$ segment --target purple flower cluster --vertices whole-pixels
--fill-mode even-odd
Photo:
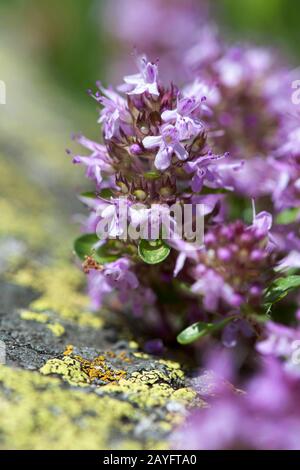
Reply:
[[[210,215],[219,203],[220,195],[200,195],[200,191],[206,187],[209,193],[211,189],[224,188],[224,177],[227,164],[228,154],[215,155],[208,143],[209,128],[206,124],[206,118],[210,114],[202,87],[187,86],[181,91],[173,85],[165,89],[159,81],[157,64],[149,62],[143,57],[139,61],[139,73],[124,78],[124,82],[117,91],[103,88],[99,82],[97,92],[91,95],[101,105],[99,120],[102,127],[104,144],[93,142],[80,135],[74,139],[91,152],[89,156],[73,155],[73,163],[86,166],[86,176],[95,182],[96,190],[92,197],[83,195],[79,198],[90,209],[90,215],[86,221],[84,229],[87,233],[95,232],[100,221],[104,219],[109,221],[109,236],[114,237],[122,235],[119,227],[118,203],[121,199],[127,207],[131,222],[136,226],[149,217],[153,205],[160,208],[161,215],[167,207],[174,203],[189,203],[194,207],[200,203],[205,204],[205,214]],[[95,264],[84,266],[88,275],[91,298],[94,308],[99,308],[108,294],[117,289],[120,303],[124,304],[126,297],[135,315],[143,309],[134,298],[144,299],[145,311],[151,309],[156,299],[156,309],[162,310],[157,301],[157,285],[162,277],[164,289],[174,278],[173,273],[177,256],[177,249],[173,249],[167,263],[156,266],[147,266],[147,274],[142,262],[137,255],[137,243],[130,239],[123,243],[118,243],[117,253],[120,259],[99,268]],[[135,205],[139,202],[143,202],[143,210],[137,210]],[[108,196],[102,195],[106,191],[110,191]],[[131,289],[131,295],[123,295]],[[151,269],[153,273],[151,282]]]
[[[259,304],[263,289],[267,283],[270,269],[275,264],[274,256],[268,245],[268,223],[269,215],[261,213],[257,217],[252,226],[246,226],[242,221],[237,221],[230,224],[213,226],[205,235],[205,248],[197,253],[197,262],[192,274],[196,282],[191,286],[194,292],[201,293],[205,309],[212,312],[220,310],[222,301],[231,308],[239,308],[243,303],[250,306]],[[259,217],[266,220],[260,225],[256,223]]]
[[[300,449],[299,373],[300,353],[300,294],[300,123],[295,114],[291,97],[290,72],[273,50],[244,44],[227,45],[214,25],[208,21],[190,22],[192,9],[182,9],[181,2],[173,1],[172,15],[157,6],[161,0],[153,2],[130,2],[129,18],[135,25],[118,18],[118,33],[124,41],[135,42],[156,60],[139,57],[137,74],[126,75],[121,86],[105,88],[99,81],[96,92],[89,92],[99,106],[99,122],[101,129],[101,144],[79,135],[74,139],[89,151],[87,155],[73,155],[73,163],[85,166],[87,178],[94,184],[93,191],[79,196],[90,212],[83,225],[83,234],[75,243],[75,251],[81,259],[87,278],[92,307],[96,310],[106,305],[128,317],[134,333],[149,340],[144,346],[146,351],[161,352],[166,345],[187,344],[196,341],[195,352],[203,358],[206,352],[217,346],[235,351],[240,374],[235,375],[236,382],[247,393],[234,393],[230,387],[222,387],[207,409],[195,411],[174,438],[175,446],[196,449]],[[168,211],[176,204],[182,209],[190,205],[193,227],[197,226],[200,204],[204,236],[202,242],[195,244],[186,234],[176,239],[162,236],[168,224],[173,234],[178,226],[177,218]],[[178,87],[171,80],[167,86],[161,82],[160,71],[165,67],[172,78],[185,77],[184,86]],[[153,220],[153,214],[162,224],[162,232],[149,238],[144,236]],[[125,206],[132,231],[124,231],[120,209]],[[141,10],[151,9],[143,18],[150,27],[138,20]],[[252,376],[245,385],[241,377],[250,371]],[[134,237],[137,231],[142,235],[139,239]],[[159,68],[156,56],[162,58]]]
[[[213,44],[207,48],[213,52],[209,58],[202,58],[203,42],[199,40],[186,57],[186,63],[195,77],[204,78],[213,91],[208,97],[208,104],[213,103],[215,112],[214,117],[219,126],[225,132],[217,134],[214,140],[216,147],[220,152],[225,149],[231,153],[233,159],[245,161],[244,166],[239,175],[233,174],[229,176],[229,181],[240,194],[253,197],[268,195],[272,196],[275,191],[278,195],[276,204],[281,196],[278,186],[284,190],[286,184],[296,166],[296,161],[286,166],[286,152],[290,152],[292,147],[296,145],[299,123],[293,116],[293,106],[291,100],[291,75],[273,51],[260,47],[254,47],[246,45],[235,45],[228,47],[221,41],[216,32],[212,31],[207,39]],[[285,171],[281,166],[284,162]]]

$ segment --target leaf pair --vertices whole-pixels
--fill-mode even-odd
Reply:
[[[84,260],[86,256],[92,256],[99,264],[105,264],[116,260],[123,254],[119,252],[116,249],[114,240],[108,240],[99,246],[100,241],[96,234],[91,233],[89,234],[85,234],[76,239],[74,243],[74,251],[81,260]],[[165,260],[170,253],[170,247],[162,240],[149,241],[143,239],[139,241],[138,250],[138,254],[143,261],[148,264],[157,264]]]

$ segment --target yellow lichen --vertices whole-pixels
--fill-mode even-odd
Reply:
[[[141,374],[135,374],[133,378],[119,380],[118,384],[107,385],[102,388],[103,393],[115,393],[119,394],[122,393],[131,403],[135,403],[141,407],[149,409],[156,407],[162,407],[171,401],[176,402],[185,406],[188,406],[192,404],[196,397],[196,393],[190,388],[182,388],[178,390],[174,390],[168,383],[154,383],[153,385],[151,378],[149,383],[145,382],[145,375]]]
[[[44,375],[56,374],[60,376],[71,385],[77,385],[83,387],[87,386],[91,383],[88,376],[81,368],[81,364],[76,360],[67,356],[62,359],[52,359],[48,360],[44,366],[39,371]]]
[[[172,360],[159,359],[159,363],[166,365],[169,368],[178,370],[181,369],[181,365],[177,362],[171,361]]]
[[[54,335],[58,337],[62,336],[65,332],[65,328],[60,324],[56,322],[57,323],[51,323],[47,325],[47,327]]]
[[[196,403],[196,393],[190,388],[186,387],[182,387],[178,389],[173,388],[172,382],[176,380],[180,382],[184,376],[183,372],[178,368],[178,364],[171,361],[167,361],[165,372],[159,369],[143,370],[139,372],[133,372],[126,377],[126,372],[123,370],[116,369],[109,365],[107,357],[111,357],[111,352],[107,352],[102,355],[90,360],[85,359],[77,355],[71,356],[73,349],[71,345],[68,345],[64,359],[50,359],[41,369],[42,374],[58,374],[71,385],[75,385],[82,386],[91,384],[96,378],[108,384],[101,386],[101,394],[112,394],[123,395],[128,400],[136,405],[145,409],[149,409],[158,406],[162,407],[171,401],[185,406],[189,406]],[[121,357],[114,354],[114,357]]]
[[[34,288],[41,293],[40,297],[32,302],[29,307],[36,311],[53,311],[66,320],[74,322],[79,325],[85,327],[89,327],[97,329],[102,327],[104,319],[87,311],[88,299],[82,292],[82,287],[84,279],[83,274],[71,264],[61,259],[51,266],[26,268],[17,272],[13,276],[13,281],[21,285],[29,286]]]
[[[127,421],[133,423],[140,418],[137,410],[129,403],[107,396],[99,398],[94,394],[87,394],[80,391],[61,388],[61,383],[59,379],[47,377],[31,371],[15,370],[5,366],[0,366],[0,381],[3,385],[4,392],[0,390],[1,415],[0,426],[1,441],[0,445],[1,449],[105,449],[112,448],[111,439],[114,443],[114,447],[125,448],[122,443],[123,439],[128,440],[127,433],[133,425],[123,426],[123,422]],[[114,437],[116,431],[119,433],[119,438]],[[122,429],[124,438],[120,434]],[[139,441],[136,446],[140,446]]]
[[[29,310],[22,310],[20,314],[20,317],[24,320],[34,321],[42,323],[47,323],[49,320],[49,316],[45,313],[33,312]]]
[[[176,379],[181,380],[183,372],[177,368],[177,364],[168,361],[168,370],[165,372],[155,369],[149,371],[133,372],[128,378],[120,380],[117,384],[113,384],[102,387],[103,393],[115,393],[124,395],[131,402],[146,409],[150,409],[156,407],[163,407],[172,401],[184,406],[190,406],[196,403],[196,394],[191,388],[183,387],[173,390],[172,381]],[[170,420],[173,421],[173,415]],[[172,363],[173,367],[169,368]]]
[[[187,405],[195,400],[197,396],[196,392],[193,389],[185,387],[183,388],[182,388],[175,390],[173,394],[173,398],[177,401]]]
[[[135,380],[135,378],[141,382],[145,383],[152,384],[163,381],[169,383],[174,380],[182,380],[184,377],[184,372],[180,369],[168,367],[167,371],[169,372],[165,373],[157,369],[152,370],[148,371],[143,371],[140,373],[136,372],[132,374],[132,379]]]
[[[140,352],[135,352],[134,355],[135,357],[144,359],[148,359],[150,356],[148,354]]]
[[[46,327],[56,336],[62,336],[65,332],[65,328],[60,323],[56,322],[52,323],[49,318],[49,317],[50,316],[45,313],[39,312],[35,312],[28,310],[22,310],[20,313],[20,317],[24,320],[31,321],[35,321],[37,322],[46,324]]]

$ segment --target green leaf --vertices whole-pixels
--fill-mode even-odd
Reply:
[[[274,281],[270,287],[265,291],[265,303],[268,307],[281,300],[291,291],[296,288],[300,287],[300,275],[293,275],[286,277],[282,277]]]
[[[145,263],[150,264],[157,264],[165,260],[169,255],[171,250],[169,246],[162,240],[157,240],[153,241],[142,239],[139,243],[138,249],[138,253],[140,257]]]
[[[299,208],[292,208],[284,211],[277,215],[276,222],[278,224],[288,224],[292,223],[296,221],[300,213],[300,212]]]
[[[96,234],[92,233],[88,234],[85,234],[77,238],[74,242],[74,250],[78,257],[82,260],[84,260],[86,255],[87,256],[91,256],[95,245],[99,242],[99,239]]]
[[[89,234],[85,234],[76,239],[74,243],[74,250],[78,257],[82,260],[84,260],[86,256],[92,256],[98,263],[103,264],[109,263],[114,261],[118,259],[120,255],[116,252],[113,241],[109,241],[97,248],[97,244],[99,243],[99,239],[96,234],[93,233]]]
[[[208,334],[212,331],[213,324],[210,323],[198,322],[191,325],[185,329],[177,336],[177,340],[180,344],[184,345],[189,344],[195,341]]]
[[[177,340],[180,344],[185,345],[189,344],[207,335],[215,332],[223,328],[236,317],[229,317],[217,323],[212,323],[198,322],[191,325],[185,329],[177,336]]]

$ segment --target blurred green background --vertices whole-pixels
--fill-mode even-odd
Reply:
[[[103,30],[102,14],[109,0],[0,0],[0,10],[1,38],[5,37],[4,32],[15,37],[15,42],[19,41],[38,67],[42,68],[48,80],[57,83],[64,94],[71,95],[72,99],[87,107],[91,102],[86,99],[85,90],[94,84],[99,77],[105,82],[107,78],[107,66],[114,56],[114,50],[118,47],[113,42],[108,32]],[[289,53],[296,65],[300,58],[298,47],[300,40],[299,20],[300,16],[300,3],[295,0],[210,0],[209,4],[224,32],[230,39],[243,39],[270,44],[281,48]],[[117,3],[122,8],[122,0]]]

